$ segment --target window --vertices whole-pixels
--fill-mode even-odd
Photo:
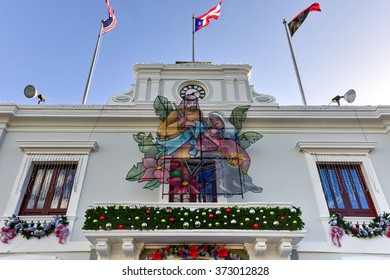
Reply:
[[[339,212],[343,215],[356,221],[365,221],[388,209],[388,204],[382,188],[375,171],[374,165],[370,158],[369,154],[376,147],[376,142],[344,141],[298,141],[296,145],[296,149],[304,154],[307,162],[308,171],[311,181],[320,216],[326,226],[328,224],[330,212]]]
[[[73,187],[77,166],[77,162],[57,162],[37,162],[32,164],[32,171],[19,213],[21,215],[65,215],[68,207]]]
[[[169,202],[187,202],[210,203],[220,202],[227,198],[237,195],[243,196],[246,191],[261,192],[263,189],[253,184],[251,177],[244,173],[240,164],[241,159],[240,156],[228,158],[212,154],[201,157],[193,158],[173,158],[170,164],[177,162],[179,172],[177,177],[168,179],[168,191],[163,188],[163,197],[169,194]],[[170,168],[173,170],[171,164]]]
[[[184,181],[181,182],[182,186],[186,185],[189,189],[186,193],[180,194],[181,193],[174,190],[177,186],[170,184],[169,187],[169,202],[218,202],[217,198],[216,177],[216,165],[214,159],[196,159],[181,159],[180,161],[183,167],[190,175],[184,178],[185,177],[180,178]]]
[[[345,216],[360,216],[365,217],[376,216],[376,212],[359,163],[317,163],[317,167],[324,192],[325,198],[330,212],[337,212]]]
[[[5,216],[10,216],[14,214],[29,216],[47,216],[48,219],[54,215],[64,215],[68,216],[68,221],[72,224],[77,213],[77,209],[83,185],[84,178],[90,153],[99,149],[96,141],[17,141],[17,143],[24,154],[16,180],[5,211]]]

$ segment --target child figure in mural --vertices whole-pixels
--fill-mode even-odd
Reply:
[[[184,96],[180,104],[167,117],[160,125],[158,129],[158,136],[157,143],[166,150],[167,154],[172,156],[175,158],[188,158],[196,156],[197,152],[195,145],[196,145],[196,140],[199,136],[206,128],[206,124],[202,121],[202,113],[199,107],[198,99],[194,94],[189,94]]]
[[[252,179],[248,174],[248,170],[250,166],[250,158],[247,152],[239,145],[237,132],[235,127],[222,112],[212,112],[208,114],[208,129],[197,138],[196,145],[196,149],[206,158],[215,158],[215,167],[214,174],[208,173],[202,176],[215,176],[217,187],[217,192],[224,195],[226,197],[230,197],[234,195],[241,194],[249,191],[257,193],[262,192],[262,188],[253,184]]]

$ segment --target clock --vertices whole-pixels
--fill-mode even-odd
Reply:
[[[179,89],[178,89],[180,97],[183,98],[187,95],[194,95],[198,98],[203,99],[206,95],[207,90],[206,86],[202,83],[198,81],[187,81],[179,86]]]

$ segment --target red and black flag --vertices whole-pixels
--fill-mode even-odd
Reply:
[[[315,3],[313,4],[304,10],[300,13],[288,23],[288,25],[290,32],[291,38],[293,35],[298,29],[304,21],[310,12],[315,11],[321,11],[320,6],[318,3]]]

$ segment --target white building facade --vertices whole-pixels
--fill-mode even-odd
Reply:
[[[273,96],[257,93],[249,81],[252,68],[248,65],[216,65],[205,63],[177,63],[173,64],[138,64],[134,66],[136,82],[128,93],[113,95],[106,105],[22,105],[11,103],[0,103],[0,214],[1,226],[0,259],[113,259],[184,258],[301,259],[390,258],[389,204],[390,198],[390,159],[390,106],[279,106]],[[192,118],[186,111],[191,102],[197,104]],[[213,116],[225,121],[221,130]],[[175,117],[180,127],[173,127]],[[214,249],[208,253],[206,247]]]

